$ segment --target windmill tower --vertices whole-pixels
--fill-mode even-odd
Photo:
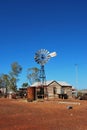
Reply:
[[[40,72],[40,77],[41,85],[45,85],[46,81],[46,78],[44,66],[49,60],[51,57],[55,57],[56,56],[56,52],[49,53],[49,51],[45,49],[40,49],[42,50],[38,50],[35,54],[34,58],[37,63],[40,64],[41,67]]]
[[[39,97],[44,98],[45,94],[47,98],[48,96],[47,87],[44,88],[45,85],[46,87],[46,78],[44,66],[49,60],[50,58],[56,56],[56,52],[49,53],[49,51],[44,49],[40,49],[42,50],[38,50],[35,54],[34,58],[37,63],[40,64],[40,68],[41,66],[40,71],[40,83],[41,85],[39,93]]]

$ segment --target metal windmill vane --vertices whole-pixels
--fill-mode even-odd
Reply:
[[[56,52],[49,53],[49,51],[45,49],[40,49],[42,50],[38,50],[35,54],[34,58],[37,63],[41,65],[40,74],[41,84],[43,84],[44,86],[46,79],[45,70],[44,69],[44,65],[48,62],[51,57],[55,57],[56,56]]]

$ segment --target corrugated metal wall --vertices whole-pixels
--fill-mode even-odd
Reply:
[[[27,99],[31,101],[35,100],[35,87],[29,87],[27,90]]]

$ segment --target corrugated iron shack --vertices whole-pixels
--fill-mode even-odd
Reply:
[[[36,82],[29,87],[27,89],[27,97],[29,101],[40,99],[49,98],[63,98],[61,99],[65,98],[63,99],[72,98],[72,86],[69,84],[65,82],[52,80],[53,81],[46,81],[45,85],[41,85],[41,83],[40,82]]]

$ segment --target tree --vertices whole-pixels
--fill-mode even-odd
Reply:
[[[27,77],[30,83],[31,84],[32,84],[37,81],[40,81],[39,74],[40,70],[36,67],[32,67],[34,68],[28,68],[27,73]]]
[[[27,83],[23,83],[22,86],[22,88],[25,88],[29,86],[29,84]]]
[[[10,74],[13,76],[18,77],[19,73],[20,74],[22,70],[21,64],[20,66],[17,62],[13,62],[11,65],[11,69],[12,69]]]
[[[2,76],[0,74],[0,88],[2,88],[3,84],[2,80]]]
[[[18,90],[17,89],[17,84],[16,86],[17,80],[15,77],[10,77],[10,89],[14,91]]]
[[[11,70],[9,74],[10,76],[10,81],[11,89],[15,91],[16,91],[17,87],[17,81],[19,80],[18,77],[21,72],[22,72],[22,69],[21,64],[20,66],[17,62],[13,62],[11,65]]]
[[[18,77],[22,70],[21,64],[20,66],[17,62],[13,62],[11,65],[11,70],[9,74],[1,74],[0,77],[0,87],[2,87],[6,88],[6,92],[10,91],[11,90],[16,91],[17,89],[17,81],[19,80]]]
[[[7,92],[10,86],[10,76],[7,74],[2,74],[0,77],[0,86],[6,88],[6,92]]]

